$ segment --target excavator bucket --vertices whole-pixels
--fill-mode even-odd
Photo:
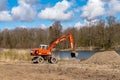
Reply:
[[[74,58],[75,58],[79,55],[78,54],[76,51],[72,51],[71,53],[71,57]]]

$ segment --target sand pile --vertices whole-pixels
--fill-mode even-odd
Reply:
[[[106,51],[102,52],[98,52],[88,59],[82,62],[82,63],[91,64],[89,63],[100,64],[119,64],[120,66],[120,55],[114,51]]]

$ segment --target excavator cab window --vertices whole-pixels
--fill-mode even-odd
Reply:
[[[39,46],[40,48],[44,50],[48,48],[48,45],[43,45],[43,44]]]

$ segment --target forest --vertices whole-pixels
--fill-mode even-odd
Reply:
[[[120,50],[120,22],[116,20],[116,18],[112,16],[108,16],[106,20],[102,20],[102,19],[98,21],[95,25],[88,25],[78,28],[77,28],[73,26],[66,28],[68,29],[63,29],[62,25],[61,25],[60,21],[55,21],[52,25],[47,28],[43,29],[44,28],[20,28],[20,27],[13,29],[5,29],[0,31],[0,48],[24,48],[22,49],[38,47],[41,44],[46,44],[48,45],[53,41],[63,35],[65,35],[69,33],[72,33],[74,39],[74,43],[76,48],[85,47],[92,47],[96,49],[111,49]],[[70,45],[68,41],[69,40],[65,41],[64,41],[55,46],[57,50],[58,49],[66,49],[70,48]]]

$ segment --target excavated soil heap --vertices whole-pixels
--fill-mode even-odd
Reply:
[[[93,55],[93,56],[86,60],[81,63],[90,64],[92,63],[97,64],[116,64],[120,65],[120,55],[114,51],[106,51],[102,52],[98,52]]]

